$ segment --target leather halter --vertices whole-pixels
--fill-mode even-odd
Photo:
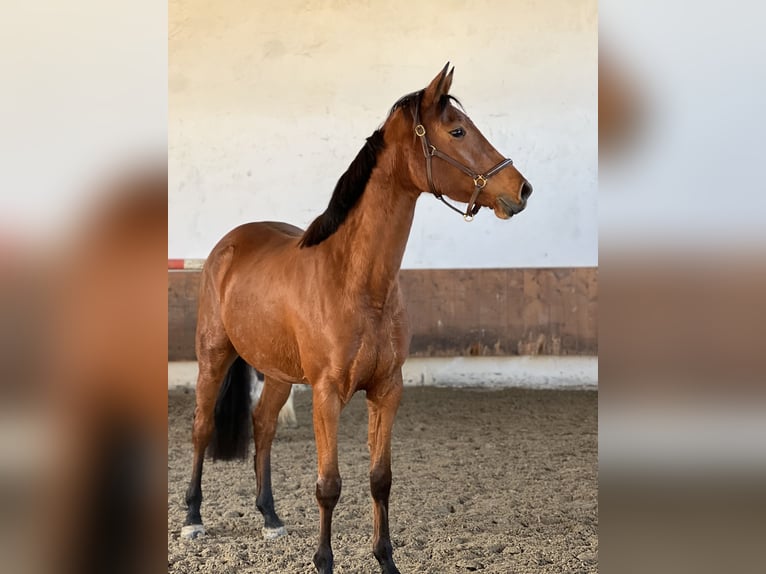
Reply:
[[[490,178],[513,163],[512,159],[506,158],[483,174],[477,173],[463,164],[439,150],[428,141],[425,128],[420,122],[419,114],[420,102],[418,101],[415,106],[413,115],[415,124],[414,131],[416,136],[420,139],[426,161],[427,179],[431,193],[451,209],[461,214],[466,222],[471,222],[481,207],[476,201],[480,193],[484,188]],[[434,185],[432,177],[432,157],[437,157],[449,163],[472,178],[475,188],[466,209],[465,213],[452,205],[445,200],[442,194],[437,191]]]

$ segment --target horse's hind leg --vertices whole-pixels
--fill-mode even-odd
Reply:
[[[197,350],[199,369],[196,390],[196,404],[193,428],[193,439],[194,455],[192,476],[186,494],[187,514],[181,532],[181,537],[192,539],[204,533],[200,510],[202,499],[201,479],[205,452],[214,430],[214,411],[219,390],[229,368],[236,357],[236,352],[221,328],[216,337],[202,337],[198,339]]]
[[[297,419],[294,408],[294,403],[293,399],[294,393],[294,387],[292,387],[287,400],[285,404],[279,412],[278,423],[280,425],[285,425],[294,427],[297,426]]]
[[[263,390],[257,405],[252,414],[253,422],[255,450],[254,465],[257,483],[257,494],[256,505],[264,518],[264,526],[262,532],[264,539],[274,539],[287,533],[283,523],[275,511],[271,480],[271,469],[270,456],[272,443],[276,432],[278,415],[291,393],[291,385],[265,377]]]

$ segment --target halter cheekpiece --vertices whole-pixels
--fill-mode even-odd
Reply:
[[[477,173],[460,162],[440,151],[428,141],[425,127],[420,122],[419,114],[420,102],[418,101],[415,106],[413,115],[414,119],[414,133],[420,139],[426,161],[427,179],[431,193],[451,209],[462,215],[465,221],[471,222],[481,206],[476,203],[479,195],[486,185],[489,179],[505,168],[513,164],[512,159],[506,158],[483,174]],[[437,157],[449,163],[466,174],[473,179],[475,189],[464,213],[445,200],[442,194],[437,191],[434,185],[432,175],[432,157]]]

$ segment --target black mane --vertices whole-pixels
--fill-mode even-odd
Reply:
[[[418,90],[420,91],[413,92],[402,97],[394,103],[389,113],[389,117],[396,111],[400,109],[409,109],[411,105],[415,104],[419,105],[425,90]]]
[[[309,247],[317,245],[332,235],[345,220],[351,210],[357,203],[365,189],[380,152],[384,147],[383,129],[378,129],[367,139],[365,144],[350,165],[345,173],[341,176],[336,185],[328,206],[324,212],[314,220],[305,232],[300,242],[300,247]]]
[[[406,95],[399,99],[392,107],[389,116],[399,109],[410,109],[413,104],[419,105],[424,94],[424,90],[420,90]],[[455,103],[462,109],[463,107],[460,101],[455,97],[449,94],[442,94],[437,103],[439,112],[445,112],[444,111],[450,103]],[[413,114],[414,117],[414,110],[410,110]]]
[[[303,235],[299,244],[301,248],[314,246],[319,244],[332,235],[346,219],[351,210],[362,196],[377,161],[378,156],[384,147],[383,130],[378,128],[367,140],[365,144],[345,172],[337,182],[328,206],[324,212],[313,221]],[[399,99],[392,107],[389,113],[389,117],[399,109],[409,110],[414,114],[413,105],[419,105],[424,93],[424,89],[406,95]],[[438,103],[439,108],[442,112],[451,101],[460,104],[453,96],[445,94],[440,99]]]

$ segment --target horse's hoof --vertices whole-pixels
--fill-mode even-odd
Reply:
[[[203,524],[194,524],[190,525],[184,525],[181,530],[181,538],[189,540],[193,540],[199,538],[205,534],[205,530]]]
[[[264,540],[272,540],[286,535],[288,530],[283,526],[272,528],[262,527],[262,533]]]

